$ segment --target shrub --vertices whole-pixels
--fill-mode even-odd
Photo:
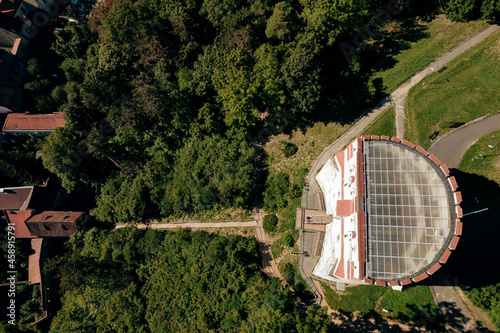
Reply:
[[[272,214],[270,215],[268,215],[264,216],[263,223],[263,228],[267,233],[272,232],[276,230],[276,227],[278,223],[278,218],[276,215]]]
[[[281,149],[284,154],[287,158],[292,156],[293,155],[297,152],[298,148],[295,144],[286,142],[287,141],[281,141],[283,148]]]
[[[283,245],[287,246],[288,247],[293,247],[295,242],[295,240],[293,236],[289,233],[287,233],[282,236],[282,241]]]
[[[282,266],[281,273],[283,277],[287,282],[288,284],[293,285],[295,284],[295,267],[289,262],[288,262],[283,265]]]

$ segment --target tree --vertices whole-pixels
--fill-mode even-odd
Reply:
[[[277,216],[273,214],[268,214],[270,215],[265,215],[263,221],[263,227],[264,231],[269,232],[267,233],[273,232],[275,231],[278,223],[278,218]]]
[[[445,11],[449,19],[456,21],[466,21],[471,20],[478,17],[479,7],[478,0],[449,0],[446,7]]]
[[[498,21],[500,18],[500,1],[498,0],[483,0],[481,8],[481,13],[482,11],[483,18],[485,18]]]
[[[164,214],[178,213],[186,211],[193,211],[197,212],[212,208],[232,207],[238,207],[247,203],[252,192],[252,166],[251,161],[254,155],[254,149],[244,142],[232,141],[215,136],[204,139],[192,138],[177,153],[174,169],[169,178],[163,202],[163,210]]]
[[[267,22],[267,25],[265,33],[268,38],[275,38],[279,40],[285,40],[290,37],[295,29],[294,24],[295,26],[296,15],[291,5],[287,2],[278,2],[274,7],[273,13]]]

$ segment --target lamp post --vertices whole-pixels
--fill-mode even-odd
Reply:
[[[433,68],[431,68],[432,72],[428,79],[422,84],[424,85],[428,82],[435,72],[435,69]]]
[[[488,145],[488,146],[490,149],[481,154],[477,155],[476,158],[483,157],[484,157],[485,154],[491,151],[495,148],[497,147],[495,146]]]
[[[469,215],[474,214],[488,210],[490,208],[485,208],[483,209],[482,209],[472,212],[464,214],[462,215],[465,216]]]

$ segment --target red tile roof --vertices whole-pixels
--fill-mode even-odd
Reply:
[[[385,135],[382,135],[381,138],[381,140],[389,141],[390,139],[390,137]]]
[[[81,212],[55,212],[47,211],[32,216],[25,222],[31,234],[40,237],[67,237],[78,231],[75,221],[85,213]]]
[[[417,146],[412,143],[404,139],[402,139],[401,143],[410,148],[413,149]]]
[[[392,137],[391,140],[391,141],[399,143],[400,142],[402,141],[400,139],[396,137]]]
[[[429,157],[437,166],[439,166],[443,163],[433,154],[430,154]],[[448,169],[447,167],[446,169]],[[449,171],[448,172],[449,174]]]
[[[64,127],[66,123],[63,117],[63,113],[45,114],[26,114],[12,113],[8,114],[3,127],[3,131],[49,131],[54,130],[58,127]]]
[[[444,264],[445,263],[446,263],[448,259],[451,254],[451,250],[447,249],[446,249],[442,256],[441,255],[440,262]]]
[[[28,274],[29,278],[28,279],[31,284],[41,283],[41,277],[40,258],[42,249],[43,239],[41,238],[31,239],[31,247],[33,252],[29,256]]]
[[[353,201],[351,200],[337,200],[336,215],[337,216],[348,216],[352,214],[353,212]]]
[[[429,152],[427,150],[420,146],[418,146],[417,145],[416,150],[425,156],[428,156],[429,154]]]
[[[462,233],[463,226],[463,222],[462,222],[458,220],[456,220],[455,233],[455,235],[459,235],[459,237]]]
[[[450,172],[448,168],[445,164],[441,164],[440,167],[443,172],[447,178],[449,176]]]
[[[460,239],[460,237],[456,235],[455,235],[452,240],[451,244],[450,244],[449,248],[453,250],[456,249],[457,246]]]
[[[371,140],[380,140],[380,136],[376,135],[371,135]]]
[[[407,278],[409,279],[405,279],[401,281],[401,284],[404,285],[402,286],[407,285],[412,283],[411,279]]]
[[[390,281],[389,280],[388,285],[392,287],[395,286],[399,286],[399,281]]]
[[[33,186],[27,187],[8,188],[0,189],[0,210],[21,210],[26,203],[30,200],[33,189]]]
[[[382,281],[377,281],[376,280],[375,285],[380,286],[386,286],[386,282]]]
[[[441,264],[437,263],[436,263],[426,272],[430,275],[434,274],[440,267],[441,269]]]
[[[27,238],[36,238],[30,232],[25,223],[26,220],[31,216],[32,212],[30,211],[7,211],[7,217],[10,223],[14,224],[15,237],[20,239]]]
[[[424,272],[413,278],[414,282],[419,282],[427,278],[428,276],[428,274]]]
[[[84,214],[83,212],[75,212],[55,211],[45,211],[34,215],[29,218],[26,222],[74,222]]]

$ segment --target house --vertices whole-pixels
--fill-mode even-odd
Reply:
[[[57,112],[52,114],[45,114],[11,113],[6,116],[6,119],[2,129],[2,132],[7,135],[24,136],[28,135],[43,136],[48,135],[54,131],[58,127],[64,127],[66,123],[62,113]]]
[[[6,215],[8,223],[14,224],[16,239],[30,239],[48,237],[68,237],[72,234],[77,233],[85,219],[85,213],[81,212],[40,211],[32,210],[28,211],[7,211]]]

